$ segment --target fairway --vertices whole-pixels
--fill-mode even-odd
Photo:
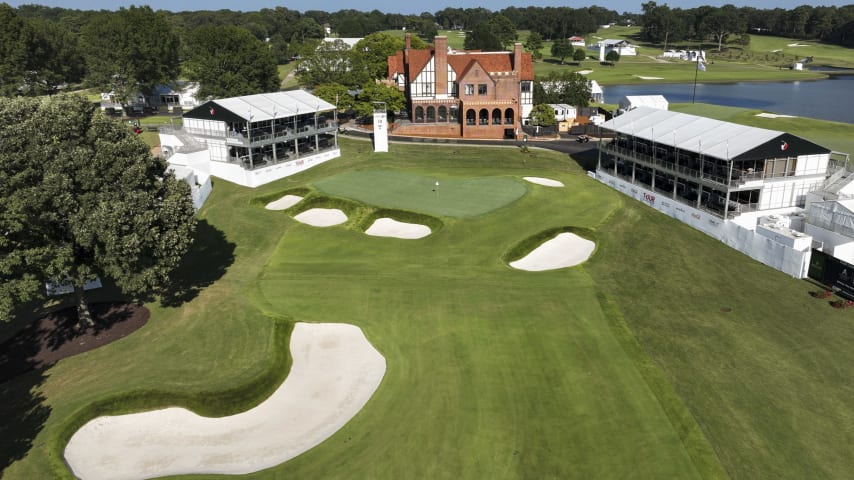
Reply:
[[[313,183],[319,190],[330,195],[345,197],[361,201],[370,205],[414,211],[433,215],[455,217],[473,217],[487,213],[516,201],[526,192],[525,186],[516,179],[504,177],[461,178],[449,177],[441,173],[435,176],[428,176],[406,171],[372,169],[342,173]]]
[[[612,332],[597,299],[595,282],[580,268],[535,274],[511,270],[500,259],[503,243],[517,241],[543,226],[577,221],[576,210],[587,209],[549,188],[548,194],[522,200],[517,207],[460,222],[417,244],[376,239],[343,229],[296,229],[285,235],[259,281],[265,304],[309,322],[348,321],[362,327],[371,341],[388,359],[387,377],[365,410],[342,432],[350,459],[346,472],[328,468],[343,453],[336,441],[322,445],[284,466],[284,472],[300,477],[405,478],[522,478],[529,475],[539,478],[623,478],[634,475],[649,478],[699,478],[692,461],[656,399]],[[616,205],[613,193],[602,191],[606,199],[595,208],[603,217]],[[598,188],[582,177],[571,180],[572,189]],[[514,220],[526,213],[534,214],[529,227]]]
[[[320,445],[285,463],[241,478],[378,479],[585,479],[850,478],[854,468],[849,446],[854,430],[851,412],[854,329],[851,311],[837,310],[808,295],[814,285],[787,277],[591,179],[565,155],[540,150],[526,157],[516,149],[394,145],[394,154],[373,153],[357,140],[342,139],[342,158],[254,190],[219,181],[201,212],[196,242],[176,277],[179,289],[161,301],[146,302],[152,316],[145,327],[124,339],[5,382],[0,410],[0,464],[3,479],[72,478],[61,454],[72,432],[94,417],[180,405],[204,416],[224,417],[254,408],[276,390],[292,365],[288,344],[296,322],[355,324],[386,360],[387,370],[378,389],[351,421]],[[508,265],[508,255],[535,238],[551,238],[555,232],[573,231],[595,243],[595,253],[580,265],[542,272],[519,271]],[[347,207],[350,221],[321,229],[293,219],[301,209],[267,210],[265,205],[288,194]],[[366,224],[393,209],[436,220],[431,234],[416,241],[365,235]],[[550,178],[565,188],[528,183],[524,177]],[[461,193],[454,204],[440,204],[447,187]],[[215,474],[182,478],[220,478]]]

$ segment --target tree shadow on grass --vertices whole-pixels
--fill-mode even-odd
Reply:
[[[45,398],[36,390],[44,381],[44,369],[37,369],[26,374],[18,376],[0,384],[0,418],[4,419],[0,423],[0,478],[11,464],[22,458],[32,449],[34,440],[43,427],[46,420],[50,414],[51,408],[44,404]]]
[[[210,285],[223,276],[227,269],[234,261],[235,244],[227,241],[224,233],[211,225],[206,220],[199,220],[194,235],[194,241],[178,268],[172,272],[170,283],[163,288],[161,302],[166,307],[176,307],[195,298],[201,290]]]

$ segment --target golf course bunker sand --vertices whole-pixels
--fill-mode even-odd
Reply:
[[[523,179],[529,182],[545,186],[552,187],[562,187],[566,186],[561,182],[556,180],[546,178],[538,177],[523,177]]]
[[[302,223],[317,227],[325,227],[337,225],[346,222],[348,218],[344,212],[338,209],[313,208],[294,216],[294,219]]]
[[[595,249],[595,243],[571,233],[560,233],[555,237],[545,242],[521,259],[510,263],[511,267],[521,270],[532,271],[543,271],[569,267],[577,265],[587,260]]]
[[[291,336],[292,367],[285,381],[266,401],[245,412],[221,418],[202,417],[182,408],[172,408],[127,415],[98,417],[81,427],[70,439],[63,455],[74,474],[80,479],[140,479],[172,475],[201,473],[218,474],[242,474],[259,471],[280,464],[318,445],[342,427],[363,408],[380,384],[386,370],[386,360],[367,340],[360,328],[346,324],[316,324],[296,323]]]
[[[269,203],[264,207],[269,210],[283,210],[287,209],[300,202],[303,197],[295,195],[286,195],[281,198]]]
[[[367,235],[374,236],[391,237],[403,239],[418,239],[430,235],[431,229],[425,225],[401,222],[393,219],[384,217],[376,220],[365,232]]]

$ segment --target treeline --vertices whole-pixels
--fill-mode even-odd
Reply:
[[[653,1],[641,4],[643,12],[639,20],[642,40],[667,46],[688,40],[713,39],[720,49],[728,41],[747,43],[751,34],[782,36],[795,39],[809,39],[854,48],[854,5],[835,7],[802,5],[791,10],[781,9],[758,9],[751,7],[736,7],[730,4],[719,7],[704,6],[690,9],[672,8],[665,4],[660,5]]]
[[[449,8],[415,15],[345,10],[330,13],[317,10],[301,12],[280,7],[252,12],[239,12],[227,10],[170,12],[135,6],[114,11],[90,11],[27,5],[16,8],[0,3],[0,85],[1,95],[47,95],[70,83],[119,91],[143,90],[180,77],[202,82],[203,95],[248,94],[277,87],[275,65],[314,55],[328,28],[339,37],[364,37],[383,30],[407,30],[430,42],[440,29],[467,30],[466,48],[481,49],[506,48],[517,39],[516,30],[530,30],[535,41],[562,40],[569,36],[593,34],[601,25],[613,23],[641,25],[642,38],[665,46],[683,41],[749,42],[748,33],[771,34],[854,46],[854,5],[842,7],[816,7],[805,5],[791,10],[724,7],[672,8],[652,1],[642,4],[643,14],[621,13],[600,7],[509,7],[496,12],[483,8]]]

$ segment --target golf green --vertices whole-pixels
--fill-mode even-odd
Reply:
[[[457,217],[473,217],[487,213],[512,203],[524,195],[527,188],[518,179],[502,176],[465,178],[450,177],[442,174],[430,176],[404,170],[371,169],[347,172],[322,179],[314,183],[315,188],[326,194],[350,198],[375,206],[401,209],[442,216]]]

